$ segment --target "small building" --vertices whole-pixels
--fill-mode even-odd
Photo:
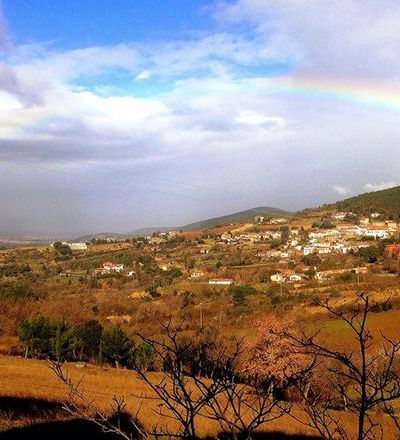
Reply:
[[[88,247],[86,243],[84,242],[78,242],[74,243],[64,243],[66,244],[72,249],[70,250],[77,251],[86,251]]]
[[[303,250],[303,254],[304,256],[309,255],[315,254],[316,250],[314,246],[304,246]]]
[[[383,227],[367,227],[361,229],[361,234],[366,237],[370,237],[376,239],[385,239],[389,237],[389,235],[387,229]]]
[[[120,263],[105,262],[107,263],[103,263],[103,273],[113,273],[111,272],[117,273],[121,273],[124,269],[124,264]]]
[[[302,276],[298,274],[295,273],[288,276],[288,281],[291,282],[297,282],[302,281]]]
[[[190,274],[190,279],[198,279],[204,277],[204,275],[205,275],[203,271],[195,271]]]
[[[229,285],[233,284],[233,280],[232,279],[224,278],[213,278],[215,279],[210,279],[208,282],[208,284],[213,285]]]
[[[282,273],[278,272],[278,273],[271,275],[270,280],[271,278],[271,282],[280,283],[281,283],[285,282],[286,278],[285,277]]]
[[[271,224],[284,224],[288,222],[289,221],[285,218],[273,218],[268,222]]]
[[[221,236],[221,240],[226,241],[230,241],[232,238],[232,234],[229,232],[225,232],[227,233],[222,233]]]

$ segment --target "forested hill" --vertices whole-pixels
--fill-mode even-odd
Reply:
[[[189,230],[205,228],[214,226],[218,224],[222,224],[237,223],[248,221],[252,221],[254,217],[259,215],[267,217],[272,217],[276,216],[281,217],[288,217],[294,214],[290,212],[282,209],[272,207],[258,207],[238,212],[231,214],[209,219],[189,224],[182,227],[183,230]]]
[[[368,215],[373,212],[377,212],[396,219],[400,219],[400,186],[396,186],[388,189],[366,193],[340,201],[333,204],[325,205],[323,206],[332,209],[336,209],[340,211],[350,211],[362,215]]]

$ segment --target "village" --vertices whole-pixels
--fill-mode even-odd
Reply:
[[[359,217],[353,213],[337,211],[302,217],[273,217],[255,216],[251,221],[241,224],[220,225],[200,231],[171,230],[166,232],[155,232],[149,235],[126,240],[107,239],[108,245],[133,246],[151,257],[151,265],[160,275],[173,273],[170,283],[185,279],[192,283],[207,284],[211,286],[228,286],[234,284],[249,284],[266,283],[289,284],[296,289],[309,285],[320,284],[335,279],[346,280],[346,275],[360,282],[367,273],[379,270],[383,273],[396,271],[396,261],[400,255],[400,245],[396,244],[400,236],[400,224],[375,211],[367,217]],[[119,261],[105,261],[98,267],[78,274],[93,277],[126,277],[136,281],[136,285],[143,285],[140,273],[148,269],[149,262],[134,261],[129,265]],[[74,255],[85,254],[100,244],[96,239],[88,243],[64,243]],[[62,276],[74,275],[73,271],[61,272]],[[382,258],[393,263],[382,265]]]

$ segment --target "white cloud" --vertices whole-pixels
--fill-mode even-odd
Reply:
[[[135,78],[135,79],[140,81],[141,80],[146,80],[150,78],[151,76],[151,71],[147,70],[143,70],[143,71],[136,75]]]
[[[334,185],[332,188],[334,191],[340,195],[347,195],[352,193],[351,189],[345,186],[339,185]]]
[[[264,115],[247,110],[241,110],[235,120],[237,123],[253,126],[262,126],[271,127],[284,128],[286,124],[284,119],[279,117],[273,117]]]
[[[394,187],[400,185],[400,183],[395,181],[388,181],[390,182],[370,183],[366,183],[363,188],[367,191],[369,192],[382,190]]]
[[[215,12],[219,22],[214,32],[194,34],[189,38],[149,43],[133,42],[104,47],[88,47],[72,50],[61,50],[39,44],[15,47],[11,55],[5,56],[0,68],[0,159],[7,160],[7,171],[11,173],[10,163],[17,167],[21,162],[42,168],[44,175],[47,167],[68,172],[82,172],[87,181],[99,181],[99,190],[121,179],[121,187],[134,185],[122,206],[128,206],[145,173],[165,191],[177,190],[172,181],[197,182],[197,192],[183,185],[192,204],[182,204],[181,213],[201,208],[194,201],[203,186],[210,186],[221,194],[216,205],[221,206],[228,192],[240,188],[246,192],[243,198],[235,198],[236,208],[287,201],[287,208],[296,209],[328,201],[336,193],[344,197],[364,185],[366,170],[371,181],[364,189],[371,190],[394,185],[399,174],[400,113],[365,105],[295,88],[301,79],[331,75],[337,85],[345,77],[358,83],[372,82],[377,91],[384,86],[398,97],[400,78],[400,5],[389,10],[385,1],[382,6],[363,7],[364,2],[348,2],[292,1],[240,0],[235,2],[220,3]],[[11,191],[12,179],[0,173],[2,191]],[[245,20],[250,24],[250,31],[242,32],[236,22]],[[166,209],[160,200],[160,208],[154,207],[155,215],[165,214]],[[129,85],[120,85],[119,75],[124,75]],[[156,93],[152,89],[167,84],[165,91]]]
[[[300,59],[302,63],[299,71],[303,74],[309,74],[319,77],[323,75],[364,81],[385,79],[397,82],[400,65],[400,29],[398,25],[400,18],[400,3],[387,0],[377,2],[373,0],[353,1],[333,0],[329,2],[318,0],[239,0],[232,2],[218,2],[214,13],[220,24],[228,23],[249,22],[259,35],[269,36],[270,52],[274,51],[282,57]]]

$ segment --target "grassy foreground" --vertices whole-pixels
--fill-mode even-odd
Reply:
[[[7,356],[0,356],[0,431],[22,426],[64,419],[68,415],[61,409],[60,402],[68,401],[69,397],[64,385],[57,379],[48,362]],[[127,411],[133,415],[139,410],[139,419],[145,428],[150,429],[156,424],[173,428],[173,421],[168,419],[162,420],[152,410],[158,402],[139,399],[133,396],[147,393],[144,383],[136,377],[135,373],[128,370],[109,368],[102,368],[90,365],[85,367],[69,363],[66,368],[73,379],[77,381],[83,377],[82,387],[86,395],[95,401],[98,406],[103,409],[109,409],[111,398],[115,395],[124,398],[127,404]],[[316,435],[311,429],[306,428],[288,416],[264,426],[263,430],[280,432],[291,435]],[[198,434],[202,437],[215,437],[220,430],[218,424],[205,418],[198,418]],[[7,411],[7,408],[1,408],[2,402],[9,402],[14,400],[35,401],[38,407],[36,412],[31,403],[29,413],[24,410],[19,414],[14,410]],[[395,433],[390,429],[388,420],[381,420],[385,426],[385,439],[395,439]],[[344,415],[348,419],[350,431],[353,424],[350,416]]]
[[[128,412],[135,414],[141,405],[139,417],[144,427],[150,429],[157,423],[166,426],[173,426],[171,420],[167,419],[161,421],[159,416],[154,413],[153,409],[157,403],[153,401],[139,400],[133,396],[146,392],[144,383],[136,377],[134,372],[122,369],[104,368],[90,365],[80,369],[75,364],[71,364],[66,367],[72,378],[77,381],[84,376],[82,386],[86,394],[95,401],[100,408],[108,409],[113,395],[124,397]],[[51,401],[56,403],[68,400],[69,396],[64,386],[57,378],[47,362],[16,357],[0,356],[0,381],[1,397],[10,397],[24,399],[41,399],[46,402]],[[55,405],[55,410],[41,411],[36,418],[30,416],[11,417],[5,412],[0,412],[0,426],[3,430],[18,426],[22,426],[44,421],[59,420],[65,417],[65,413]],[[289,419],[281,420],[269,424],[268,429],[284,432],[290,434],[312,434],[312,431],[305,428]],[[202,436],[215,436],[219,431],[219,427],[216,423],[205,418],[199,418],[198,432]]]

